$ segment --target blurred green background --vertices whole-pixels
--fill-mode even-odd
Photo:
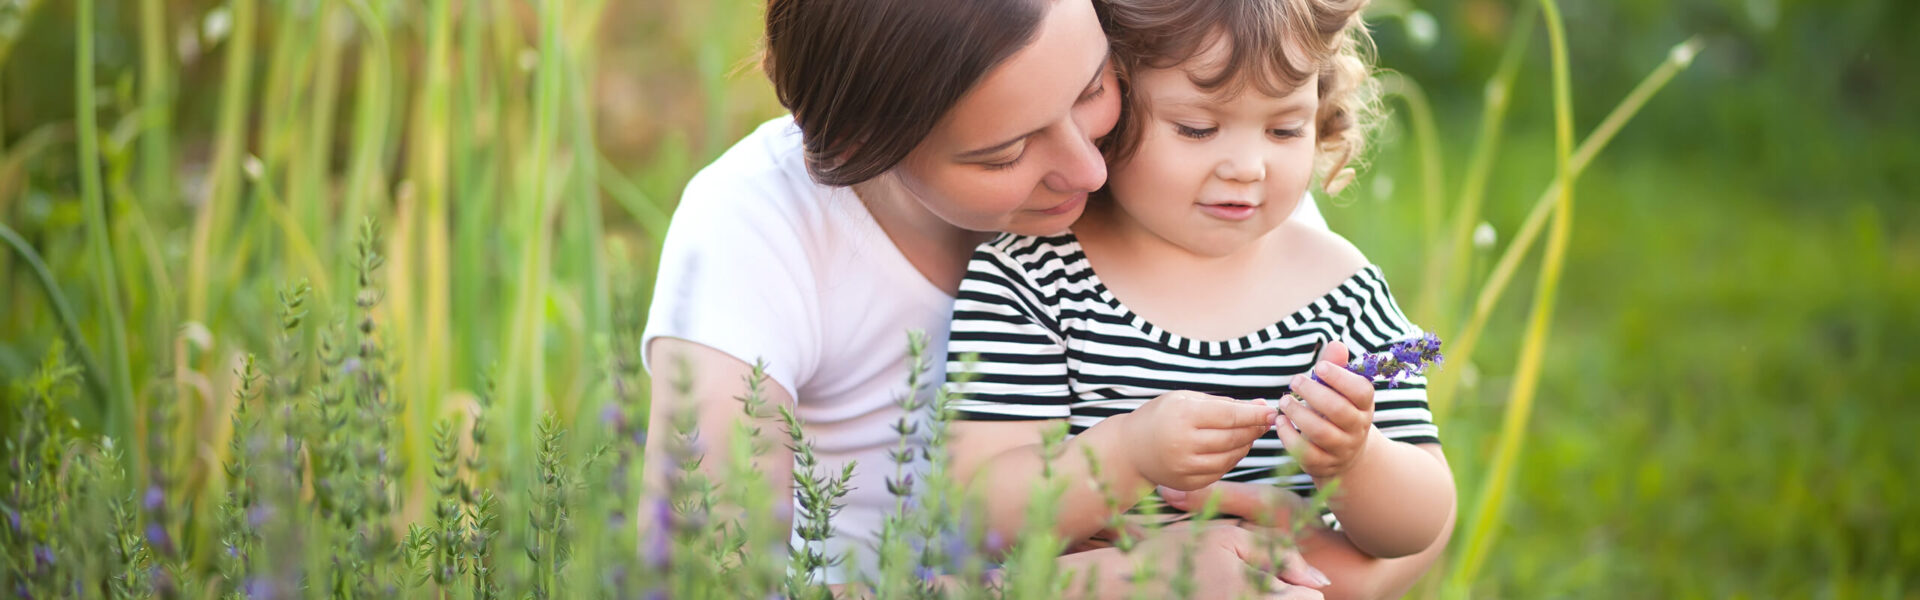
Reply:
[[[301,276],[320,282],[320,320],[344,319],[352,226],[376,216],[387,231],[387,318],[408,406],[407,445],[422,458],[431,419],[465,403],[488,375],[502,380],[511,438],[530,440],[532,415],[547,410],[593,428],[609,327],[641,316],[663,219],[693,172],[779,108],[754,64],[761,9],[754,1],[604,0],[562,4],[559,13],[505,0],[446,3],[290,1],[101,1],[95,16],[94,86],[105,177],[102,220],[90,217],[80,166],[75,5],[65,0],[0,0],[0,219],[45,258],[103,372],[121,372],[91,426],[135,436],[152,404],[178,402],[186,416],[169,435],[206,441],[151,460],[193,473],[219,464],[196,454],[222,448],[233,361],[264,349],[275,331],[273,289]],[[1699,56],[1639,112],[1580,178],[1565,273],[1532,418],[1471,597],[1920,598],[1920,506],[1913,501],[1920,413],[1908,407],[1920,385],[1920,121],[1920,3],[1897,0],[1566,0],[1575,130],[1582,138],[1679,44],[1698,35]],[[1480,213],[1497,241],[1458,262],[1474,291],[1555,173],[1546,32],[1517,2],[1376,0],[1372,21],[1380,65],[1416,82],[1433,108],[1435,136],[1421,140],[1400,101],[1356,186],[1322,203],[1330,221],[1384,267],[1409,307],[1436,295],[1421,274],[1443,231],[1420,199],[1436,190],[1451,207],[1482,131],[1487,85],[1515,28],[1529,28]],[[1468,530],[1507,404],[1539,253],[1521,266],[1470,365],[1451,364],[1462,385],[1442,429],[1462,493],[1462,532]],[[62,329],[28,264],[10,252],[0,259],[0,378],[22,380]],[[98,224],[114,256],[105,278],[87,235]],[[1453,299],[1426,314],[1457,327],[1465,305]]]

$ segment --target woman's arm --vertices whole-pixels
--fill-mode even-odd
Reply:
[[[1445,551],[1455,522],[1455,513],[1449,510],[1438,537],[1431,545],[1417,553],[1397,558],[1378,558],[1357,548],[1345,534],[1320,526],[1311,526],[1299,542],[1302,554],[1307,562],[1325,573],[1332,583],[1321,590],[1329,600],[1367,600],[1399,598],[1409,590]],[[1307,510],[1305,501],[1295,494],[1267,485],[1222,481],[1191,493],[1161,491],[1171,506],[1185,510],[1198,510],[1210,496],[1219,496],[1219,512],[1255,521],[1287,523],[1295,512]]]
[[[955,421],[951,426],[955,474],[983,503],[988,529],[1011,541],[1023,529],[1032,494],[1041,478],[1044,461],[1041,450],[1041,437],[1048,427],[1057,426],[1058,420],[1036,421]],[[1110,490],[1121,502],[1120,510],[1126,510],[1152,486],[1122,456],[1116,435],[1121,415],[1110,419],[1064,442],[1060,458],[1053,465],[1054,476],[1068,483],[1055,511],[1055,532],[1070,542],[1083,540],[1106,527],[1114,513],[1108,511],[1102,489]],[[1096,481],[1086,455],[1090,451],[1100,465],[1101,476]]]
[[[727,460],[715,459],[729,448],[741,422],[747,419],[740,399],[748,393],[747,379],[753,374],[753,367],[730,355],[707,346],[677,338],[663,337],[653,340],[645,350],[655,370],[651,388],[652,396],[644,457],[646,461],[642,505],[665,494],[666,474],[680,466],[672,463],[667,448],[674,434],[673,415],[690,410],[694,415],[700,450],[722,449],[700,463],[699,470],[711,481],[739,481],[726,475]],[[790,527],[793,492],[793,452],[776,438],[752,463],[766,478],[773,497],[774,512],[782,530]],[[769,380],[760,388],[769,411],[778,406],[793,406],[793,395],[781,385]],[[769,415],[758,424],[764,435],[775,435],[781,425]],[[643,531],[650,526],[647,519],[636,519]],[[681,393],[682,377],[688,393]]]
[[[1276,412],[1265,403],[1240,401],[1181,390],[1156,397],[1134,412],[1111,416],[1067,441],[1052,464],[1054,478],[1068,483],[1055,511],[1055,532],[1071,543],[1081,541],[1106,527],[1113,516],[1130,508],[1154,484],[1181,489],[1193,489],[1219,479],[1245,457],[1254,441],[1271,428]],[[958,421],[952,426],[956,475],[984,499],[989,529],[1009,539],[1022,530],[1035,487],[1047,466],[1040,442],[1042,432],[1058,420],[1041,421]],[[1118,501],[1114,506],[1106,504],[1108,492]],[[1098,462],[1097,476],[1088,455]]]

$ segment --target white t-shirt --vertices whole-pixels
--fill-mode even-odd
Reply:
[[[859,461],[845,509],[834,518],[835,534],[825,549],[848,557],[848,564],[870,568],[881,521],[894,504],[883,481],[895,471],[885,452],[899,440],[889,426],[901,415],[897,402],[907,391],[907,330],[927,333],[926,399],[943,379],[952,297],[929,281],[900,252],[851,189],[817,185],[806,172],[800,132],[788,116],[766,122],[701,171],[687,185],[666,237],[642,348],[658,337],[675,337],[714,348],[749,364],[764,359],[770,379],[795,397],[795,413],[813,443],[824,473],[836,473],[846,461]],[[1294,216],[1325,224],[1309,196]],[[845,569],[829,574],[830,581],[846,581]]]
[[[908,330],[927,333],[925,399],[944,378],[945,347],[952,297],[930,282],[901,254],[851,189],[818,185],[807,174],[799,131],[788,116],[765,123],[699,173],[689,182],[666,237],[643,345],[659,337],[675,337],[712,347],[747,363],[765,360],[769,378],[796,398],[795,412],[813,443],[824,473],[837,474],[846,461],[859,461],[845,508],[834,518],[835,534],[825,549],[848,557],[849,565],[870,565],[881,520],[895,505],[883,482],[895,471],[885,452],[899,441],[890,427],[901,414],[896,401],[906,393]],[[832,581],[844,580],[844,570],[829,575]]]

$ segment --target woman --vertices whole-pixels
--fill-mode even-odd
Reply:
[[[693,392],[686,398],[672,389],[677,377],[655,376],[652,424],[660,432],[678,410],[696,411],[705,448],[725,448],[753,362],[766,361],[768,400],[794,408],[828,469],[853,459],[868,467],[857,473],[828,551],[850,554],[855,565],[870,561],[863,550],[892,504],[883,482],[886,458],[907,367],[905,330],[928,332],[930,363],[940,363],[951,304],[973,248],[996,232],[1043,233],[1062,230],[1079,215],[1088,194],[1106,181],[1105,164],[1093,142],[1112,128],[1119,114],[1117,83],[1108,64],[1106,39],[1090,0],[769,0],[766,71],[790,117],[770,121],[740,142],[689,182],[667,238],[642,353],[655,374],[685,364]],[[1198,564],[1238,567],[1256,554],[1244,535],[1209,534]],[[1067,556],[1062,562],[1102,565],[1100,572],[1122,577],[1125,557],[1110,549]],[[758,463],[781,490],[791,488],[792,455],[780,448]],[[1244,577],[1203,577],[1208,598],[1235,595]],[[1288,597],[1318,597],[1312,590],[1274,583]],[[646,455],[661,458],[663,436],[652,436]],[[1432,557],[1427,557],[1398,580],[1409,583]],[[1372,577],[1364,568],[1331,576]],[[941,381],[937,368],[924,381]]]

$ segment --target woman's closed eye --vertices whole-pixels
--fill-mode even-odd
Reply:
[[[1021,152],[1005,160],[997,162],[990,162],[980,163],[982,167],[989,171],[999,171],[1013,168],[1019,164],[1024,156],[1024,147]]]

